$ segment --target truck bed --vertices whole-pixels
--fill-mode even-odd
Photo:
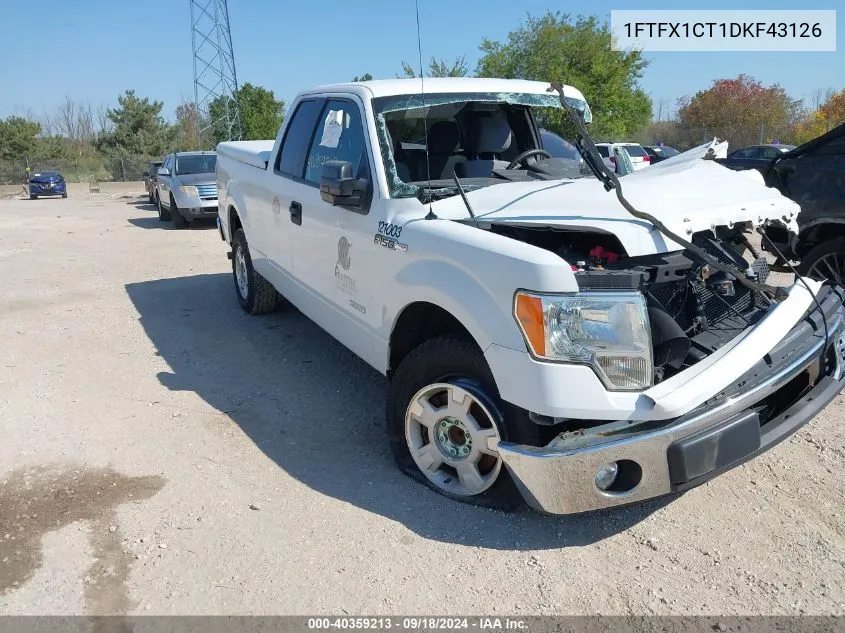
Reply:
[[[218,144],[216,150],[219,155],[224,155],[238,162],[248,164],[261,169],[266,169],[268,160],[270,160],[275,140],[254,140],[252,141],[231,141],[223,142]]]

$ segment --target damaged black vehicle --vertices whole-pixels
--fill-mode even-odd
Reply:
[[[763,239],[762,248],[777,255],[778,269],[785,270],[787,260],[798,261],[797,271],[813,279],[829,280],[839,284],[845,283],[845,123],[821,136],[777,157],[762,172],[767,185],[778,189],[782,194],[798,203],[802,209],[797,217],[797,230],[790,229],[781,223],[775,223],[766,228],[766,235],[775,243],[774,248]]]

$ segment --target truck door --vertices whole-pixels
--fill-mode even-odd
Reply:
[[[287,285],[292,280],[291,246],[297,229],[290,212],[292,200],[303,197],[303,192],[310,191],[310,187],[303,179],[305,159],[316,123],[324,102],[322,98],[305,98],[298,103],[286,128],[278,153],[269,169],[267,191],[249,191],[247,205],[255,210],[253,220],[257,233],[254,239],[269,265],[277,269],[274,278],[279,279],[282,285]]]
[[[308,315],[328,331],[352,347],[358,344],[364,347],[370,344],[367,335],[362,335],[369,321],[380,318],[381,308],[375,305],[376,294],[366,280],[379,278],[373,272],[376,246],[374,242],[378,221],[375,211],[379,196],[373,195],[372,208],[355,209],[332,205],[323,201],[320,195],[319,186],[323,163],[330,160],[348,161],[352,167],[352,173],[373,183],[371,168],[375,155],[365,133],[361,104],[351,97],[327,98],[318,118],[305,160],[302,186],[290,202],[291,217],[296,225],[293,235],[293,271],[298,282],[315,296],[314,313]],[[370,358],[371,349],[354,349],[365,358]]]

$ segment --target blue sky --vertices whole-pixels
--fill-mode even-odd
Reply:
[[[35,5],[14,0],[1,0],[0,23],[5,25],[0,43],[0,117],[29,109],[37,115],[53,111],[66,95],[95,105],[112,104],[123,90],[133,87],[139,95],[163,101],[168,119],[180,101],[193,99],[193,74],[188,0],[146,0],[135,2],[108,0],[41,0]],[[344,80],[368,72],[378,78],[393,78],[401,69],[401,60],[418,63],[414,0],[361,0],[339,3],[274,0],[228,0],[238,80],[266,86],[288,102],[301,87]],[[845,29],[838,28],[837,53],[648,53],[651,62],[640,84],[657,103],[673,108],[677,98],[707,87],[715,79],[747,73],[767,84],[779,82],[796,98],[810,98],[816,89],[845,88]],[[610,9],[677,9],[678,2],[667,0],[565,2],[546,0],[420,0],[423,57],[453,58],[464,54],[474,70],[483,36],[501,40],[529,14],[538,16],[550,9],[572,14],[591,13],[609,20]],[[816,0],[806,6],[793,0],[748,0],[739,6],[735,1],[717,0],[686,4],[686,8],[742,9],[842,9],[841,0]]]

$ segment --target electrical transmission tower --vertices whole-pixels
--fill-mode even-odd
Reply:
[[[228,140],[240,140],[242,128],[238,100],[238,89],[228,12],[227,0],[190,0],[191,17],[195,102],[199,110],[201,121],[199,132],[202,138],[210,138],[212,130],[223,132]],[[212,112],[211,103],[216,104]]]

